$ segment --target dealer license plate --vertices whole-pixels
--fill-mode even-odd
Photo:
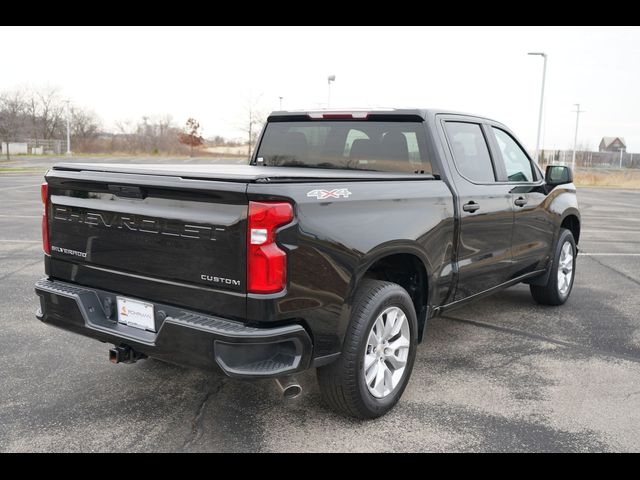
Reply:
[[[117,297],[118,321],[129,326],[145,330],[156,331],[155,324],[153,304],[127,298],[123,297]]]

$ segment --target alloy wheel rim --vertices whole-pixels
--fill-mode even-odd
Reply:
[[[410,345],[410,331],[409,324],[406,314],[398,307],[389,307],[378,316],[373,324],[368,336],[364,356],[364,372],[365,382],[371,395],[377,398],[383,398],[394,392],[401,382],[406,368]]]
[[[574,255],[572,246],[570,242],[565,242],[561,250],[557,275],[558,289],[559,293],[564,296],[568,294],[573,276],[574,264]]]

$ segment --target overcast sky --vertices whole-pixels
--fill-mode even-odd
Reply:
[[[543,148],[571,148],[575,123],[574,103],[580,103],[585,112],[581,117],[578,142],[596,149],[602,136],[625,136],[630,151],[640,152],[640,28],[437,27],[414,28],[310,27],[111,28],[105,27],[77,28],[0,28],[0,43],[3,47],[0,90],[26,85],[57,87],[76,104],[94,109],[109,130],[119,120],[170,114],[181,125],[191,115],[200,121],[206,135],[238,136],[248,100],[257,98],[263,111],[277,110],[280,96],[285,110],[326,107],[328,74],[337,76],[331,88],[331,107],[437,107],[481,114],[497,119],[512,128],[530,150],[534,150],[543,58],[527,56],[527,51],[545,51],[548,55],[543,134]]]

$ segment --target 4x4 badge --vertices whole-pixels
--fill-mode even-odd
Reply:
[[[305,195],[308,197],[314,197],[320,200],[331,198],[338,198],[342,197],[347,198],[352,194],[346,187],[341,189],[335,189],[329,190],[321,189],[317,189],[310,191]]]

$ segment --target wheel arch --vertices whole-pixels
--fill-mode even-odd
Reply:
[[[343,314],[345,316],[343,324],[348,325],[350,317],[352,302],[356,292],[364,279],[370,278],[389,281],[400,285],[407,291],[412,300],[416,311],[418,323],[418,342],[422,340],[428,314],[428,310],[431,280],[430,275],[430,262],[421,248],[413,244],[400,244],[393,242],[389,244],[382,245],[363,256],[350,283],[348,297]]]
[[[580,212],[575,208],[571,207],[564,210],[561,215],[559,224],[553,238],[553,247],[551,251],[551,258],[547,269],[545,273],[538,277],[526,281],[524,282],[530,285],[539,286],[545,285],[548,281],[552,266],[555,259],[555,247],[559,239],[561,229],[566,228],[572,232],[577,249],[577,247],[580,235],[581,221]]]
[[[560,224],[560,228],[565,228],[571,231],[573,235],[576,245],[579,243],[581,224],[580,214],[576,211],[578,210],[570,209],[564,213]]]

